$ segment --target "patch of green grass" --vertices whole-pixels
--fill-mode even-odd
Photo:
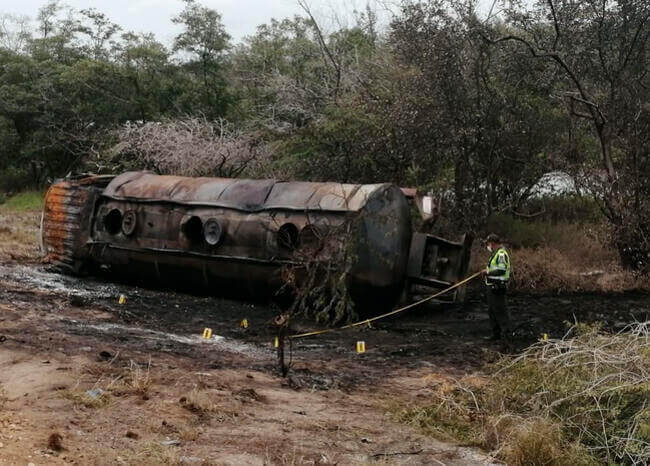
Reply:
[[[40,210],[43,208],[44,194],[42,191],[25,191],[12,196],[3,203],[1,203],[3,209],[15,212],[22,212]]]

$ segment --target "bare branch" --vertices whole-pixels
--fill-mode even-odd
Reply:
[[[547,0],[548,3],[551,10],[552,15],[553,19],[553,24],[555,32],[555,37],[553,45],[552,50],[557,50],[557,45],[560,39],[561,34],[553,0]]]
[[[335,70],[336,76],[336,86],[334,92],[334,98],[338,96],[341,80],[341,67],[333,55],[326,43],[324,37],[320,28],[313,15],[309,6],[305,0],[298,0],[298,4],[305,12],[309,17],[313,24],[316,32],[319,43],[322,49],[327,56],[332,65]]]
[[[210,176],[237,177],[247,170],[260,171],[259,166],[266,163],[270,157],[270,153],[264,144],[249,134],[244,134],[234,130],[224,119],[212,122],[199,117],[165,122],[150,122],[143,124],[128,123],[116,132],[120,142],[114,150],[116,157],[134,158],[137,164],[147,167],[155,167],[160,173],[190,176]]]

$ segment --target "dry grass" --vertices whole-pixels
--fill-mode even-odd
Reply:
[[[624,270],[614,258],[607,261],[607,255],[602,253],[602,263],[597,266],[589,265],[588,260],[580,260],[587,257],[579,253],[564,251],[547,247],[535,249],[522,249],[513,253],[516,261],[513,284],[516,289],[528,291],[550,291],[558,293],[567,292],[618,292],[648,288],[648,280],[628,270]]]
[[[253,401],[262,402],[266,402],[267,398],[263,395],[260,394],[251,388],[242,388],[244,389],[237,390],[232,393],[235,398],[236,399],[242,402],[248,402]]]
[[[309,457],[314,455],[305,455],[298,447],[294,446],[290,451],[267,451],[265,457],[265,464],[269,464],[285,466],[294,466],[308,464],[327,464],[328,461],[321,462],[322,455],[317,455],[321,457],[317,461]]]
[[[61,391],[62,397],[71,401],[74,403],[75,407],[83,407],[91,409],[98,409],[107,406],[111,401],[111,397],[109,393],[103,390],[98,396],[91,396],[87,390],[71,389]]]
[[[200,436],[201,432],[198,428],[187,425],[188,426],[181,426],[178,431],[178,435],[181,440],[185,442],[193,442],[197,440]]]
[[[198,418],[191,418],[189,422],[185,423],[185,422],[176,425],[166,420],[161,423],[157,419],[151,422],[148,427],[151,432],[157,434],[180,439],[185,442],[196,442],[204,431],[204,427],[202,425],[202,419]],[[216,405],[210,407],[211,411],[203,411],[204,415],[211,413],[218,412],[216,409]]]
[[[131,394],[146,397],[152,385],[152,378],[150,372],[151,360],[145,370],[131,360],[127,368],[115,366],[115,359],[102,363],[88,363],[77,368],[79,378],[74,387],[61,391],[61,396],[66,399],[71,400],[75,405],[93,409],[101,408],[109,404],[113,398]],[[100,390],[101,394],[93,396],[89,394],[89,390]]]
[[[620,292],[628,290],[650,289],[650,282],[647,278],[621,268],[619,254],[612,248],[606,246],[609,242],[606,227],[598,225],[558,224],[550,227],[546,225],[545,230],[547,234],[541,237],[541,243],[522,247],[511,247],[510,252],[513,269],[513,276],[511,282],[512,289],[528,292],[552,292],[556,293],[575,292]],[[476,245],[473,251],[473,268],[478,269],[484,267],[490,255],[482,246]]]
[[[488,419],[484,431],[484,447],[489,449],[509,466],[563,466],[569,464],[573,466],[594,466],[599,463],[591,457],[580,444],[575,443],[571,444],[566,441],[560,424],[547,418],[539,417],[527,418],[510,415],[503,415],[496,418]]]
[[[193,389],[186,395],[180,398],[179,402],[183,408],[196,414],[203,415],[218,412],[218,407],[208,392],[195,389]]]
[[[18,260],[25,261],[31,261],[38,260],[40,256],[38,236],[40,225],[40,214],[42,207],[43,193],[34,191],[17,194],[0,205],[0,261]]]
[[[114,364],[114,361],[97,363],[92,362],[81,365],[78,371],[80,377],[85,378],[89,377],[89,378],[97,380],[107,379],[114,380],[124,377],[125,370],[119,367]]]
[[[39,259],[40,255],[38,239],[40,216],[40,212],[36,211],[20,212],[16,212],[8,210],[4,207],[0,205],[0,261],[35,261]]]
[[[153,441],[140,445],[136,451],[122,455],[123,464],[135,466],[153,466],[164,465],[173,466],[182,465],[179,453],[177,447],[162,445],[158,442]]]
[[[233,421],[240,414],[241,408],[235,399],[225,400],[220,400],[218,404],[215,394],[209,391],[195,388],[179,399],[180,406],[198,416],[199,420],[215,420],[219,422]]]
[[[125,377],[123,386],[131,393],[144,397],[148,394],[152,384],[152,379],[150,371],[151,367],[151,361],[150,359],[145,370],[131,360],[126,377]]]
[[[128,367],[119,367],[114,364],[114,360],[102,363],[91,363],[83,365],[80,372],[81,378],[90,378],[95,381],[94,386],[104,386],[106,390],[117,396],[127,395],[131,394],[146,397],[153,384],[153,378],[151,372],[151,359],[145,368],[131,360]]]
[[[650,323],[638,323],[615,335],[603,334],[594,326],[575,326],[565,338],[535,344],[517,357],[508,357],[489,369],[487,376],[456,379],[443,376],[428,377],[433,395],[431,404],[392,410],[400,420],[416,425],[425,431],[436,436],[482,446],[509,464],[548,464],[552,465],[575,464],[650,464]]]
[[[5,389],[0,385],[0,410],[4,409],[4,407],[8,399]]]

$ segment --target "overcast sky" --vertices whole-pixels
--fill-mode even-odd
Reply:
[[[77,10],[93,7],[108,15],[111,20],[127,30],[138,32],[153,32],[163,43],[170,44],[180,29],[169,20],[183,9],[182,0],[63,0],[63,3]],[[197,0],[201,4],[217,10],[221,15],[227,31],[236,42],[247,35],[253,34],[258,25],[269,22],[271,18],[280,19],[303,13],[296,0]],[[308,0],[320,24],[329,24],[344,23],[352,18],[354,9],[363,10],[368,0]],[[34,18],[39,8],[46,3],[46,0],[0,0],[0,13],[24,15]],[[385,5],[395,3],[394,1],[370,0],[371,5],[384,5],[377,8],[384,19],[390,16],[385,11]]]

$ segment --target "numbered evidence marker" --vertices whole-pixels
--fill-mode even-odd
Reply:
[[[276,348],[280,347],[279,346],[279,338],[276,336],[274,339],[273,346]]]
[[[366,349],[365,345],[365,341],[357,341],[356,345],[356,349],[357,353],[362,354],[360,353],[365,353]]]
[[[205,328],[203,332],[203,338],[206,339],[210,339],[212,335],[212,329],[210,328]]]
[[[119,304],[122,305],[126,303],[127,299],[125,295],[120,295],[118,301]]]
[[[240,323],[240,327],[244,329],[247,329],[249,325],[248,321],[245,317]]]

